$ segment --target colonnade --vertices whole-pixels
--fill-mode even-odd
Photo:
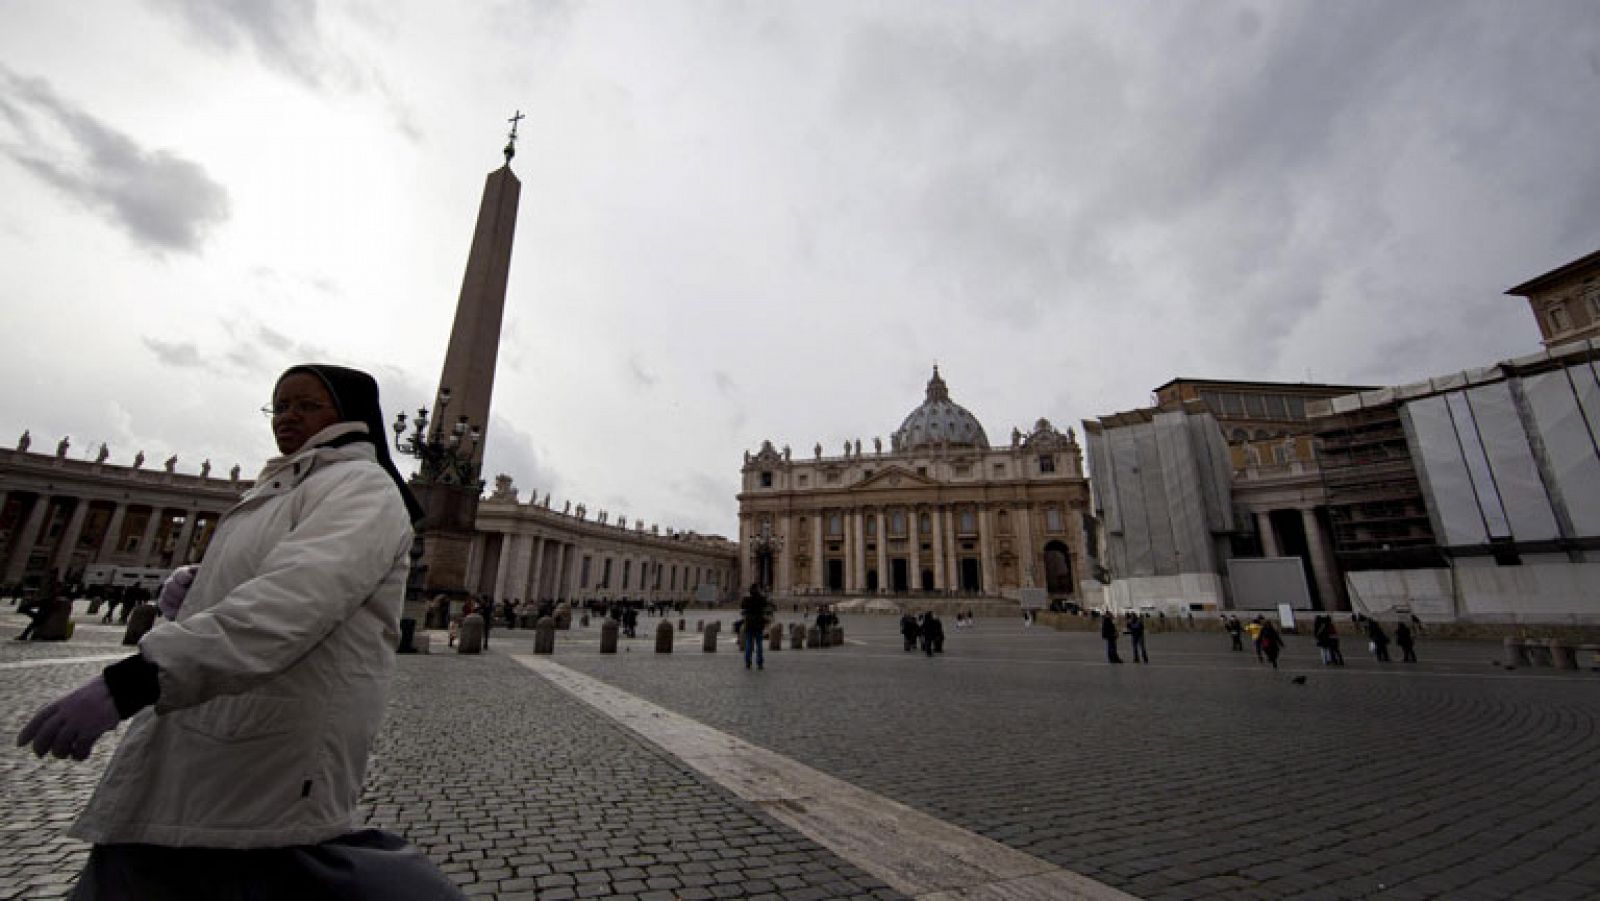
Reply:
[[[141,567],[171,567],[198,560],[203,554],[222,510],[173,505],[159,501],[141,502],[84,495],[0,490],[0,511],[11,525],[5,536],[0,582],[14,583],[54,569],[62,578],[76,577],[86,566],[107,564]]]

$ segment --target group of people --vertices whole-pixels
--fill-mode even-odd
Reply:
[[[1266,617],[1258,615],[1249,623],[1242,626],[1237,616],[1223,616],[1223,629],[1231,637],[1231,650],[1242,651],[1242,634],[1249,634],[1259,662],[1271,663],[1276,668],[1278,654],[1284,645],[1283,637]],[[1345,666],[1339,632],[1333,615],[1319,614],[1313,617],[1312,636],[1324,666]],[[1378,662],[1391,661],[1388,650],[1391,639],[1379,621],[1358,613],[1351,616],[1355,627],[1368,638],[1369,648]],[[1395,624],[1393,641],[1402,650],[1404,662],[1416,662],[1415,633],[1411,625],[1402,621]],[[1421,624],[1413,614],[1413,623]]]
[[[920,648],[929,657],[943,652],[944,633],[942,623],[934,611],[929,610],[916,617],[909,612],[904,613],[900,620],[900,629],[904,642],[904,650],[910,652]]]
[[[1135,663],[1149,663],[1148,653],[1145,641],[1145,624],[1143,618],[1135,611],[1128,611],[1124,616],[1123,628],[1129,636],[1131,655]],[[1118,651],[1119,629],[1114,615],[1108,613],[1100,617],[1100,634],[1106,645],[1108,663],[1119,664],[1123,662]]]

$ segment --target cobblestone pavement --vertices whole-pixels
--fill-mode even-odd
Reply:
[[[1107,666],[1098,639],[985,619],[976,630],[948,629],[944,656],[902,653],[892,619],[846,616],[849,645],[833,649],[769,652],[765,672],[746,672],[726,639],[717,654],[702,654],[698,634],[680,635],[672,656],[651,654],[652,618],[617,656],[600,656],[595,628],[560,634],[555,661],[916,809],[1118,888],[1149,898],[1587,898],[1600,896],[1600,675],[1492,667],[1498,645],[1422,642],[1420,665],[1376,664],[1348,637],[1348,668],[1324,669],[1306,638],[1291,637],[1281,671],[1273,672],[1211,633],[1151,634],[1152,666]],[[893,892],[505,658],[531,650],[531,632],[494,629],[489,655],[402,657],[390,717],[375,752],[362,811],[373,823],[403,834],[432,855],[469,894],[502,898],[899,897]],[[105,740],[87,765],[69,765],[9,749],[0,758],[0,899],[62,897],[87,850],[62,836],[111,752]],[[67,644],[0,644],[0,728],[12,737],[35,706],[87,679],[105,664],[64,659],[118,653],[121,630],[80,619],[77,636]],[[0,607],[0,635],[16,634],[22,620]]]

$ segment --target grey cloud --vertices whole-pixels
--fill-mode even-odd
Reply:
[[[21,122],[19,139],[0,138],[0,151],[19,165],[85,207],[104,214],[142,246],[159,253],[169,251],[197,252],[209,231],[229,217],[229,194],[200,165],[170,152],[143,148],[129,137],[58,97],[46,81],[20,77],[0,66],[0,108],[11,123]],[[46,136],[43,126],[65,132],[67,138]]]
[[[265,63],[314,87],[319,87],[331,67],[318,30],[318,4],[313,0],[156,0],[155,6],[178,17],[196,37],[223,51],[232,51],[246,44]]]
[[[646,371],[637,354],[631,354],[627,360],[628,372],[637,385],[647,388],[652,387],[659,381],[658,377]]]
[[[192,342],[180,342],[165,341],[147,336],[142,339],[142,343],[153,353],[162,364],[180,368],[199,368],[204,365],[196,344]]]
[[[529,500],[530,492],[537,491],[540,499],[547,493],[552,493],[552,505],[559,505],[565,489],[559,475],[542,463],[542,456],[529,433],[519,429],[504,417],[491,414],[484,455],[484,479],[492,486],[495,475],[504,474],[512,476],[524,502]]]

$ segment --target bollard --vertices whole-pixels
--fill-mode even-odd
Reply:
[[[550,615],[539,618],[535,626],[535,636],[533,652],[537,654],[554,654],[556,622]]]
[[[806,637],[806,646],[809,648],[817,648],[822,647],[822,634],[818,627],[812,626],[807,630]]]
[[[789,628],[789,639],[791,648],[798,650],[804,648],[805,628],[801,623],[792,623]]]
[[[842,646],[844,638],[844,632],[842,626],[834,626],[831,630],[829,641],[829,646]]]
[[[159,608],[153,604],[141,604],[135,608],[129,616],[122,644],[128,646],[137,645],[140,639],[155,625],[159,615]]]
[[[1549,638],[1546,642],[1553,666],[1558,669],[1577,670],[1578,666],[1573,648],[1560,639],[1556,638]]]
[[[565,631],[571,629],[572,613],[571,607],[567,603],[561,602],[555,609],[553,626],[557,629]]]
[[[480,614],[474,613],[464,617],[460,623],[457,644],[458,654],[478,654],[483,651],[484,621]]]
[[[600,654],[613,654],[617,652],[619,626],[617,621],[608,617],[601,624]]]
[[[717,650],[717,640],[720,629],[720,621],[714,621],[704,628],[703,651],[711,654]]]
[[[1529,639],[1524,642],[1524,650],[1532,666],[1537,667],[1553,667],[1553,661],[1550,655],[1550,648],[1546,640],[1540,639]]]
[[[781,625],[774,623],[769,630],[769,650],[774,651],[778,651],[782,649],[783,629]]]
[[[1502,642],[1506,665],[1523,666],[1529,665],[1529,659],[1522,645],[1522,641],[1515,637],[1505,637]]]
[[[674,631],[671,621],[664,618],[656,630],[656,638],[655,649],[656,653],[672,653],[673,647]]]

